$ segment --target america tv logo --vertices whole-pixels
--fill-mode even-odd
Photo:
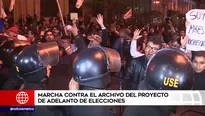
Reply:
[[[23,105],[27,103],[29,100],[29,96],[26,92],[20,91],[22,92],[18,92],[16,95],[16,100],[19,104]]]

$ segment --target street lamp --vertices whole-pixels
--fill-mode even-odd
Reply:
[[[160,1],[154,1],[154,4],[160,4]]]

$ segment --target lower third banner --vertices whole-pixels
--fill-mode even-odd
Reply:
[[[33,106],[0,106],[0,112],[34,112],[35,111],[35,107]]]

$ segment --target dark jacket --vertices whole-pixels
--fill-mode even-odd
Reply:
[[[51,73],[49,81],[46,87],[46,89],[53,90],[68,90],[68,85],[70,80],[72,76],[72,55],[64,55],[66,56],[61,56],[59,60],[59,62],[55,67],[54,65],[51,69]]]
[[[68,116],[113,116],[113,113],[111,107],[107,106],[72,106],[68,108],[67,112],[69,113],[66,113],[70,115]],[[80,90],[91,90],[96,91],[94,90],[93,89],[93,88],[85,86],[80,86]]]
[[[128,66],[125,77],[123,77],[124,81],[123,84],[123,88],[126,89],[131,90],[129,89],[133,90],[137,90],[138,88],[139,83],[143,80],[144,80],[144,74],[148,60],[145,55],[137,58],[132,59],[132,60],[128,65]]]
[[[10,75],[9,76],[10,70],[11,69],[7,68],[0,67],[0,86],[1,90],[3,88],[5,87],[3,87],[5,83],[8,79]]]
[[[117,40],[116,38],[114,45],[111,47],[114,49],[117,51],[118,51],[118,52],[121,56],[123,58],[129,56],[130,56],[130,51],[129,53],[131,41],[130,40],[125,38],[125,40],[123,37],[123,41],[121,40],[122,38],[118,38]]]
[[[107,47],[108,40],[109,36],[107,29],[103,29],[102,32],[102,39],[101,46],[106,47]]]
[[[194,79],[194,90],[205,90],[204,81],[205,83],[205,71],[204,71],[200,73],[196,73]]]
[[[111,32],[109,37],[110,39],[110,46],[114,46],[115,43],[118,38],[120,38],[119,35],[118,36],[115,32]]]
[[[2,88],[4,90],[18,90],[23,83],[23,80],[17,77],[16,67],[14,66],[8,71],[10,72],[9,75],[8,79],[4,84]]]

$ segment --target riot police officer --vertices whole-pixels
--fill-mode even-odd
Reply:
[[[59,60],[59,48],[57,43],[55,42],[48,42],[46,43],[35,44],[28,46],[26,46],[18,56],[16,60],[16,66],[17,76],[23,80],[24,82],[23,87],[22,85],[21,89],[26,90],[43,90],[45,87],[49,79],[50,75],[50,71],[51,67],[57,64]],[[59,108],[55,107],[36,107],[35,110],[35,112],[29,113],[19,113],[19,116],[42,116],[40,115],[49,116],[61,116],[66,115]]]
[[[121,67],[121,60],[120,56],[118,52],[112,49],[100,47],[101,46],[96,46],[94,47],[88,48],[81,51],[77,56],[74,61],[73,66],[73,71],[74,73],[73,78],[80,86],[80,90],[103,90],[108,89],[109,85],[110,87],[111,81],[110,72],[119,72]],[[84,107],[71,107],[70,114],[72,116],[82,116],[80,115],[87,116],[109,116],[113,114],[110,112],[109,111],[109,107],[101,107],[103,106],[93,107],[88,106]]]
[[[42,88],[50,75],[50,68],[58,63],[59,57],[59,50],[58,46],[56,42],[47,42],[49,43],[44,43],[29,45],[31,46],[26,46],[18,56],[16,60],[16,66],[17,76],[22,79],[24,80],[25,88],[23,89],[44,89]],[[29,85],[33,85],[34,86],[29,86]],[[28,88],[25,87],[27,86]]]
[[[0,52],[1,56],[0,58],[2,62],[2,67],[0,68],[5,69],[7,69],[8,72],[7,73],[5,76],[6,80],[8,80],[4,84],[2,89],[18,89],[19,85],[21,85],[21,81],[18,77],[17,79],[15,68],[14,67],[16,58],[19,52],[21,52],[21,50],[25,47],[23,46],[29,45],[29,43],[24,41],[18,41],[8,40],[10,41],[5,41],[1,44],[0,48]]]
[[[189,59],[185,54],[180,51],[176,49],[172,49],[168,48],[167,49],[163,49],[157,52],[151,59],[148,63],[145,74],[145,80],[140,83],[139,85],[139,89],[142,90],[191,90],[193,86],[194,74],[194,72],[191,61]],[[144,107],[138,106],[140,107],[127,107],[124,112],[123,116],[151,116],[149,115],[156,116],[168,116],[172,113],[175,113],[176,109],[175,107]],[[174,82],[172,84],[171,80],[172,81]]]

